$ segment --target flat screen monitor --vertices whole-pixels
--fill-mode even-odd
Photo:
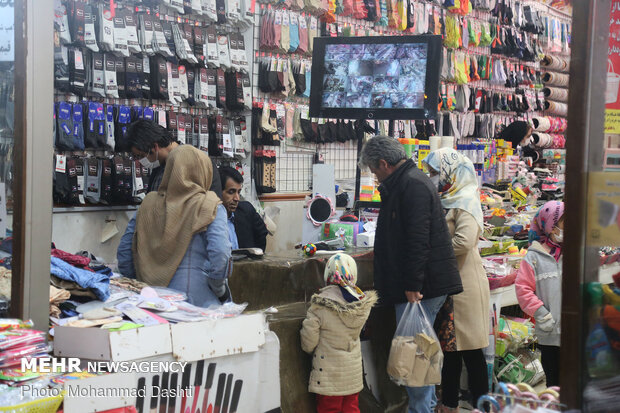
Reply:
[[[323,37],[314,38],[310,102],[310,113],[311,117],[357,119],[434,119],[437,114],[442,48],[441,36],[434,35],[416,36]]]

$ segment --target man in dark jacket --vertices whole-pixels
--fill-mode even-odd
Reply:
[[[268,231],[264,222],[250,202],[240,200],[240,195],[243,183],[243,176],[234,168],[224,166],[219,168],[219,174],[221,178],[221,185],[223,189],[221,198],[228,213],[228,217],[229,233],[233,249],[240,248],[248,248],[255,247],[260,248],[264,251],[266,247],[266,238]]]
[[[432,325],[447,296],[460,293],[463,289],[451,240],[437,188],[426,175],[417,168],[413,161],[407,158],[403,147],[396,139],[377,135],[366,143],[360,156],[360,165],[369,167],[380,183],[381,205],[376,231],[374,251],[374,282],[382,304],[395,304],[397,323],[401,318],[408,302],[420,301]],[[436,403],[433,386],[407,388],[409,396],[409,412],[424,413],[432,412]]]

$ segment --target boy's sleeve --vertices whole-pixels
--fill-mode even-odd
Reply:
[[[311,306],[308,311],[306,318],[302,324],[302,328],[300,332],[301,338],[301,345],[303,350],[308,353],[312,353],[317,346],[319,341],[320,323],[320,319],[314,310],[315,310],[314,306]]]

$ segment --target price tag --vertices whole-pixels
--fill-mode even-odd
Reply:
[[[55,171],[61,173],[66,173],[66,156],[61,154],[57,154],[59,155],[56,155],[56,164]]]

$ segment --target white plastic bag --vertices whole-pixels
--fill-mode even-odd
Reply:
[[[443,362],[443,355],[439,341],[427,316],[421,304],[417,302],[407,304],[396,331],[391,347],[387,367],[387,371],[391,379],[397,384],[412,387],[418,387],[439,384],[441,380],[441,370]]]

